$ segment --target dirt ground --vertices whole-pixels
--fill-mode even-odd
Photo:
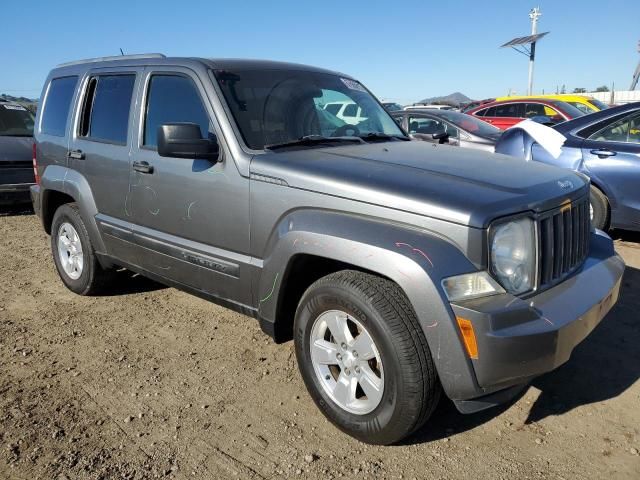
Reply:
[[[449,401],[443,401],[428,424],[401,446],[371,447],[351,439],[330,425],[311,402],[298,373],[292,344],[275,345],[251,319],[189,295],[125,273],[113,290],[103,297],[79,297],[66,290],[55,272],[48,241],[35,216],[6,210],[0,218],[0,479],[34,479],[251,478],[303,478],[566,479],[640,479],[640,245],[640,235],[626,233],[615,243],[628,265],[620,302],[563,367],[538,379],[514,404],[474,415],[460,415]]]

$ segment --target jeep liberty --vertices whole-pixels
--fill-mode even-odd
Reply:
[[[115,270],[124,268],[213,301],[257,319],[262,329],[278,342],[294,339],[299,368],[309,393],[323,414],[340,429],[366,443],[395,443],[423,426],[443,393],[463,412],[472,413],[513,399],[531,379],[562,365],[617,301],[624,265],[608,236],[590,226],[588,178],[573,172],[493,154],[410,140],[373,95],[361,83],[347,75],[302,65],[252,60],[173,58],[153,54],[85,60],[53,68],[44,85],[34,133],[38,184],[31,188],[32,203],[50,237],[54,263],[64,284],[79,295],[91,295],[107,285]],[[362,114],[357,124],[347,123],[323,107],[338,101],[356,105]]]

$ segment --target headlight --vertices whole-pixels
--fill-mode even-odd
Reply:
[[[534,223],[530,218],[522,218],[517,220],[501,224],[492,228],[490,239],[490,270],[501,285],[509,292],[513,294],[519,294],[530,290],[534,287],[536,262],[536,247]]]

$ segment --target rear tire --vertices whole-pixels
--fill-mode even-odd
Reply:
[[[592,215],[591,221],[593,226],[601,230],[606,231],[609,229],[610,215],[610,211],[608,199],[602,191],[592,185],[590,189],[590,204]]]
[[[71,203],[60,206],[55,212],[52,223],[51,236],[51,246],[55,265],[60,277],[67,288],[80,295],[90,295],[100,292],[108,282],[113,278],[114,270],[104,270],[100,265],[96,256],[85,225],[81,217],[77,204]]]
[[[296,313],[294,325],[296,354],[299,368],[309,393],[324,415],[342,431],[366,443],[387,445],[398,442],[422,426],[430,416],[439,401],[441,389],[429,348],[415,314],[408,300],[398,285],[386,279],[358,271],[344,270],[321,278],[309,287],[302,297]],[[345,395],[336,395],[337,387],[344,378],[352,384],[350,402],[339,402]],[[369,353],[360,348],[366,335],[373,345]],[[370,378],[374,379],[381,390],[372,391]],[[316,348],[319,344],[324,348],[318,356]],[[337,326],[345,317],[344,330]],[[341,355],[340,361],[330,361],[334,356]],[[340,343],[346,343],[346,349]]]

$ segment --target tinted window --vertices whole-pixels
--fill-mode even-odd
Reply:
[[[29,137],[33,135],[34,116],[25,107],[16,104],[0,103],[0,136],[20,136]]]
[[[87,89],[87,94],[83,111],[83,123],[80,133],[92,138],[123,144],[127,143],[128,124],[131,101],[135,80],[135,75],[106,75],[92,78]],[[88,120],[88,126],[84,123]]]
[[[485,113],[486,115],[488,109],[483,109],[478,111],[473,115],[478,116],[485,116]]]
[[[153,75],[151,79],[148,92],[144,132],[144,146],[157,146],[157,131],[159,126],[169,123],[182,122],[196,123],[200,126],[202,138],[207,138],[210,127],[208,115],[193,81],[187,77],[172,75]]]
[[[592,140],[640,144],[640,114],[634,112],[634,114],[609,124],[589,137]]]
[[[349,106],[348,104],[344,110],[343,115],[343,116],[356,117],[357,115],[357,105],[355,104],[349,104]]]
[[[443,123],[437,120],[428,118],[418,117],[409,117],[409,133],[414,134],[433,134],[441,131],[445,131],[445,127]]]
[[[57,136],[64,136],[66,131],[67,119],[70,107],[78,77],[75,76],[53,79],[50,84],[46,98],[42,114],[41,129],[42,133]]]
[[[495,113],[489,116],[504,117],[508,117],[512,118],[523,117],[523,104],[519,103],[512,103],[510,104],[499,105],[495,107]]]
[[[544,105],[541,104],[527,103],[525,107],[525,117],[529,118],[537,116],[542,116],[549,115],[546,110]]]
[[[496,107],[491,107],[486,110],[484,116],[488,117],[492,117],[496,116]]]

